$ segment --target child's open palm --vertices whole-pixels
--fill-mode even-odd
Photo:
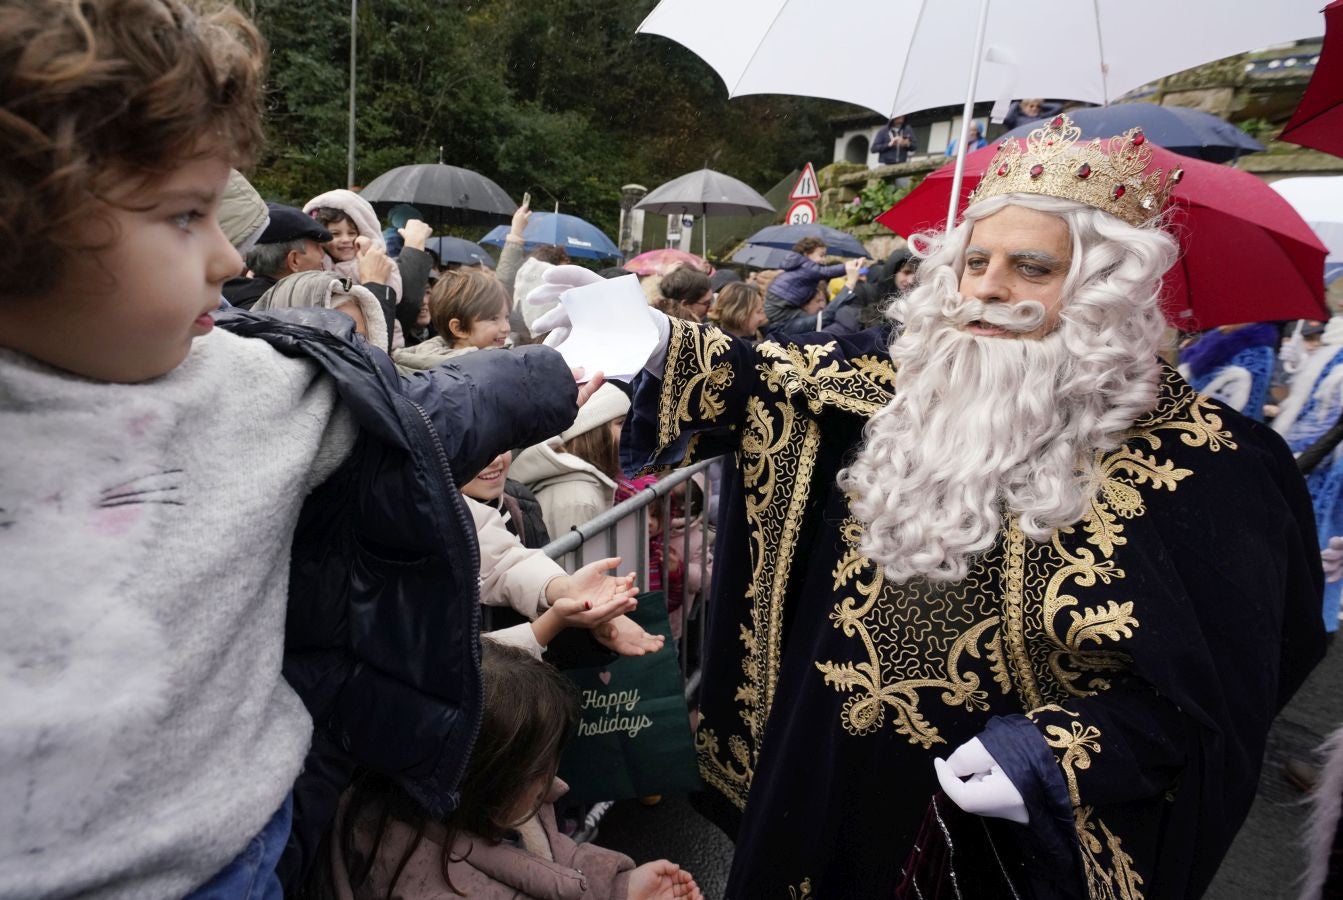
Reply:
[[[658,860],[638,867],[631,872],[628,894],[629,900],[703,900],[703,895],[689,872],[666,860]]]

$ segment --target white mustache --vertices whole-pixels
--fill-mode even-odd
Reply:
[[[975,321],[1016,332],[1027,332],[1035,330],[1044,323],[1048,311],[1041,301],[1025,300],[1013,304],[1003,303],[987,303],[971,298],[957,297],[958,303],[949,303],[944,308],[945,318],[957,325],[965,325]]]

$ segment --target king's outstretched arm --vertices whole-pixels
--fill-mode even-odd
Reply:
[[[626,472],[672,468],[735,451],[740,443],[747,399],[756,388],[759,354],[749,342],[728,335],[718,328],[669,318],[666,341],[634,383],[633,405],[621,438],[621,463]]]

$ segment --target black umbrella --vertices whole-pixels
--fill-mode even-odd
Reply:
[[[1134,127],[1141,128],[1146,138],[1161,147],[1179,154],[1218,163],[1234,161],[1239,155],[1263,151],[1264,147],[1241,129],[1211,114],[1196,109],[1162,106],[1144,103],[1132,103],[1102,107],[1070,110],[1068,115],[1082,132],[1083,139],[1106,138],[1121,134]],[[1019,127],[1003,136],[1023,139],[1045,123],[1036,121]]]
[[[635,208],[658,214],[681,214],[705,216],[716,215],[749,215],[763,212],[774,213],[775,209],[771,203],[749,186],[733,177],[706,168],[683,175],[656,188],[637,204]],[[707,227],[702,232],[702,253],[707,259]]]
[[[385,172],[368,183],[361,192],[361,196],[370,202],[381,216],[397,203],[411,203],[420,209],[431,225],[456,224],[491,224],[511,218],[518,205],[494,181],[474,171],[441,163],[402,166]]]

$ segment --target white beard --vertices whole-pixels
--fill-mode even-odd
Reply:
[[[1154,403],[1159,363],[1153,356],[1143,377],[1114,386],[1115,349],[1065,317],[1059,327],[1043,338],[976,336],[956,326],[979,319],[1026,332],[1038,324],[1041,304],[988,305],[957,296],[953,281],[937,279],[920,287],[905,303],[906,330],[890,347],[898,371],[895,398],[867,424],[864,443],[851,467],[840,473],[839,484],[850,496],[852,511],[865,526],[859,549],[899,583],[920,576],[936,581],[964,580],[973,558],[995,544],[1005,510],[1017,514],[1024,534],[1038,541],[1081,517],[1096,489],[1093,450],[1117,447],[1123,430]]]

